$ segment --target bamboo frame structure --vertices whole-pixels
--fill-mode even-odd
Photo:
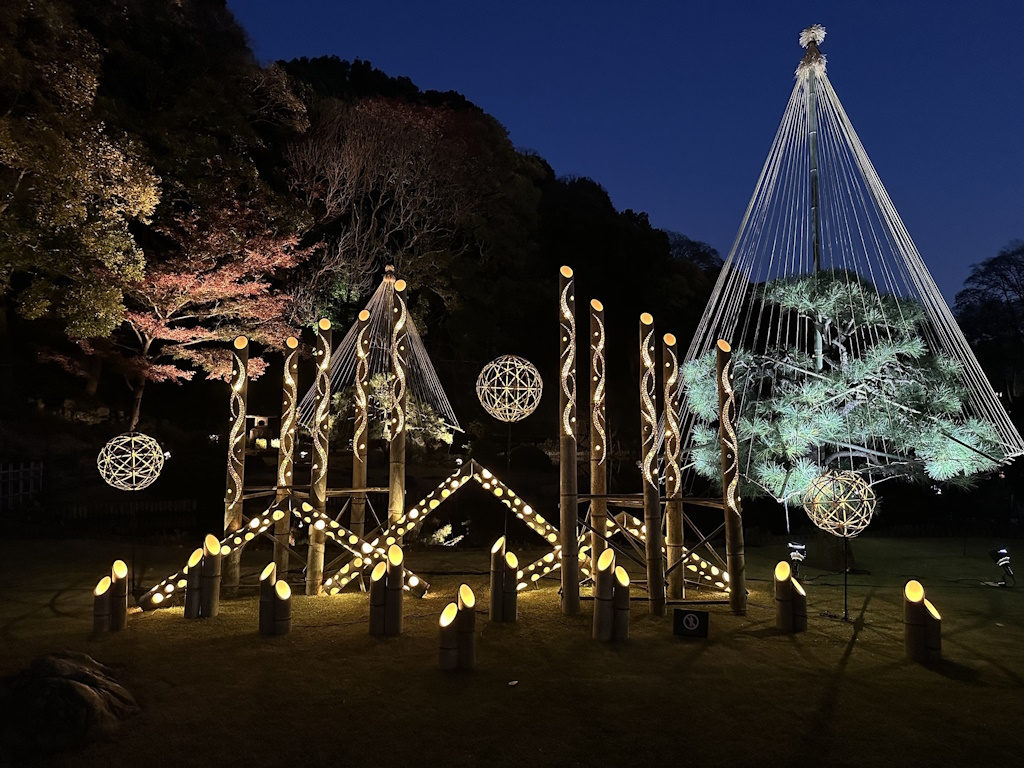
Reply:
[[[266,636],[276,634],[275,613],[276,594],[275,590],[276,580],[276,564],[272,561],[264,568],[259,578],[259,596],[258,629],[260,634]]]
[[[220,595],[222,576],[222,558],[221,554],[222,546],[219,540],[213,534],[209,534],[204,538],[203,555],[201,571],[200,614],[201,618],[210,618],[216,616],[219,612]]]
[[[294,451],[297,422],[298,376],[297,377],[299,341],[296,337],[290,336],[286,341],[286,354],[284,362],[282,393],[282,416],[278,455],[276,503],[280,505],[286,504],[291,494],[294,483]],[[283,514],[275,518],[274,542],[274,561],[277,573],[286,574],[288,569],[291,516]]]
[[[658,419],[656,404],[656,374],[653,317],[645,312],[640,315],[640,359],[641,363],[640,392],[641,434],[642,439],[641,466],[645,528],[645,551],[647,571],[649,611],[653,616],[664,616],[666,612],[665,593],[665,572],[663,548],[661,509],[657,463]]]
[[[606,341],[604,307],[600,300],[594,299],[590,303],[590,396],[591,412],[590,435],[590,492],[593,497],[590,503],[591,549],[592,560],[595,565],[606,546],[607,526],[607,464],[606,393],[606,368],[605,353]],[[597,571],[596,565],[591,570]]]
[[[622,566],[616,566],[614,573],[615,578],[613,588],[613,608],[614,612],[612,638],[612,642],[622,642],[628,639],[629,631],[630,599],[630,580],[628,574]]]
[[[726,561],[730,578],[729,604],[733,614],[742,615],[746,614],[745,558],[741,503],[738,487],[738,446],[735,428],[736,406],[733,386],[732,347],[726,340],[719,339],[717,343],[717,379],[719,399],[719,436],[721,447],[722,481],[725,523]]]
[[[119,631],[125,629],[127,625],[127,612],[129,573],[128,565],[122,559],[114,560],[111,571],[110,602],[110,631]]]
[[[353,459],[352,486],[356,489],[366,489],[367,475],[367,460],[369,429],[369,361],[370,330],[369,325],[370,313],[365,309],[359,312],[356,340],[355,400],[354,404],[355,414],[354,430],[352,439]],[[350,530],[362,538],[365,530],[365,513],[367,498],[365,490],[358,490],[351,498]]]
[[[93,591],[94,598],[93,623],[93,632],[97,634],[109,632],[111,628],[111,577],[105,575],[97,584]]]
[[[202,588],[201,581],[204,547],[198,547],[191,555],[184,570],[186,583],[184,606],[184,617],[188,619],[196,619],[201,617],[201,600]]]
[[[592,634],[593,638],[602,642],[610,642],[613,636],[614,622],[614,607],[613,600],[616,562],[615,564],[615,551],[609,548],[604,550],[598,558],[596,568],[593,577],[594,588],[593,592],[594,600],[594,608]]]
[[[459,606],[454,602],[449,602],[442,611],[439,620],[439,666],[442,671],[453,671],[459,667],[459,643],[457,621],[457,617],[459,613]]]
[[[392,374],[394,378],[392,394],[389,487],[388,514],[389,525],[394,526],[404,516],[406,479],[406,423],[408,384],[408,311],[403,295],[407,286],[405,280],[399,279],[394,284],[392,311],[394,315],[391,343]],[[397,538],[399,544],[402,540],[401,534]]]
[[[332,347],[331,322],[324,318],[318,321],[315,354],[316,362],[314,422],[312,426],[313,450],[309,504],[319,513],[325,513],[328,471],[329,431],[329,418],[331,391],[330,362]],[[325,539],[323,529],[312,526],[309,530],[305,591],[308,596],[320,594],[323,578]]]
[[[380,637],[385,636],[386,588],[387,563],[382,561],[375,565],[370,575],[369,596],[369,632],[371,636]]]
[[[560,463],[560,542],[563,559],[561,573],[561,605],[563,613],[572,615],[580,612],[577,530],[578,525],[577,454],[576,425],[577,413],[575,293],[573,271],[569,266],[561,266],[559,274],[560,358],[560,394],[559,401],[560,423],[559,431]]]
[[[394,544],[389,547],[387,556],[385,606],[385,618],[384,635],[389,636],[396,636],[401,634],[403,630],[403,599],[405,582],[404,561],[404,553],[400,545]]]
[[[679,368],[676,336],[666,333],[663,337],[662,358],[662,384],[664,403],[664,466],[667,574],[667,596],[671,601],[685,598],[685,572],[680,562],[685,556],[683,533],[682,482],[680,464],[681,443]]]
[[[247,400],[249,345],[246,337],[240,335],[234,339],[232,346],[232,361],[230,411],[231,422],[228,441],[228,456],[225,498],[224,535],[231,534],[242,525],[245,463],[245,431]],[[233,596],[237,591],[240,572],[240,550],[234,548],[229,555],[224,580],[228,596]]]
[[[490,577],[489,588],[490,608],[489,619],[493,622],[502,622],[502,594],[504,574],[505,536],[498,538],[492,546],[490,553]]]
[[[281,635],[289,633],[291,628],[291,589],[289,584],[283,580],[275,582],[274,589],[275,598],[273,611],[274,619],[274,635]]]
[[[475,609],[476,599],[474,592],[467,584],[461,584],[458,591],[458,614],[455,622],[457,626],[457,646],[458,668],[465,670],[471,670],[475,667],[476,651],[476,613]]]

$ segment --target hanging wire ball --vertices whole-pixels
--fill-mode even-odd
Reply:
[[[164,463],[164,451],[156,440],[142,433],[129,432],[111,439],[103,448],[97,457],[97,466],[102,477],[110,485],[121,490],[130,491],[142,490],[152,484],[160,474]]]
[[[817,527],[841,538],[853,538],[863,531],[871,521],[876,505],[876,496],[869,484],[856,473],[848,471],[829,471],[813,480],[804,494],[803,505],[806,512]]]
[[[482,406],[493,417],[501,421],[509,423],[520,421],[535,411],[541,399],[543,384],[539,371],[532,363],[525,359],[514,355],[506,355],[497,358],[483,367],[476,382],[476,392]]]

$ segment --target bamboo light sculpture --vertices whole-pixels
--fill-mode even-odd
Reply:
[[[616,566],[614,573],[615,578],[613,588],[613,608],[614,612],[613,621],[612,641],[621,642],[628,639],[629,631],[630,599],[630,580],[627,572],[622,566]]]
[[[353,452],[353,462],[352,485],[356,491],[351,500],[350,530],[360,537],[364,536],[366,499],[367,475],[367,460],[369,425],[369,362],[370,344],[369,311],[364,309],[359,313],[356,339],[355,404],[355,422],[352,442]]]
[[[925,590],[919,581],[910,579],[904,587],[904,634],[906,655],[913,661],[920,663],[935,662],[941,660],[941,617],[934,605],[925,598]]]
[[[774,586],[776,617],[776,626],[779,631],[789,634],[805,631],[807,627],[807,612],[806,593],[801,585],[792,575],[790,564],[786,561],[779,561],[774,570]]]
[[[403,600],[405,580],[404,561],[404,553],[401,547],[396,544],[389,547],[387,556],[384,635],[389,636],[396,636],[401,634],[403,630]]]
[[[645,550],[647,570],[649,611],[652,615],[661,616],[666,614],[665,595],[665,578],[660,497],[657,464],[657,427],[655,354],[653,318],[648,312],[640,315],[640,352],[641,366],[640,389],[642,448],[641,465],[643,480],[643,505],[646,531]]]
[[[505,547],[505,536],[498,538],[491,548],[490,569],[490,586],[489,590],[490,602],[490,622],[503,622],[502,609],[502,596],[505,566],[504,567]]]
[[[738,486],[738,447],[735,426],[736,407],[733,385],[732,354],[731,344],[720,338],[717,343],[717,377],[719,400],[719,436],[721,447],[721,456],[726,548],[726,560],[729,576],[729,599],[731,612],[741,616],[746,613],[745,560],[741,504]]]
[[[200,613],[201,618],[210,618],[216,616],[219,612],[220,593],[222,576],[221,542],[212,534],[208,534],[204,539],[203,556],[201,571]]]
[[[330,377],[330,362],[332,345],[331,322],[324,317],[318,322],[315,353],[316,363],[314,422],[312,426],[313,446],[313,457],[309,503],[316,512],[324,513],[326,508],[329,420],[331,382]],[[312,526],[309,530],[305,591],[307,595],[319,595],[323,578],[325,539],[322,527]]]
[[[576,342],[575,301],[573,271],[569,266],[561,266],[560,271],[559,293],[560,327],[560,396],[559,400],[560,422],[559,438],[560,454],[560,540],[562,556],[561,581],[561,604],[564,614],[578,614],[580,609],[577,529],[578,525],[577,490],[576,395]]]
[[[664,474],[666,501],[665,507],[666,527],[666,546],[668,577],[668,599],[677,600],[685,598],[685,571],[681,561],[685,556],[683,536],[682,483],[680,464],[680,450],[681,442],[679,369],[676,337],[672,334],[665,334],[663,338],[662,359],[662,381],[664,401]]]
[[[127,564],[119,559],[114,561],[111,572],[110,599],[110,631],[119,631],[127,627],[128,576],[129,572]]]
[[[612,640],[614,625],[614,606],[613,602],[615,575],[615,551],[609,548],[603,551],[597,560],[596,570],[593,577],[594,589],[594,610],[592,634],[593,638],[602,642],[608,642]]]
[[[380,637],[385,636],[386,593],[386,583],[387,563],[382,561],[375,565],[370,575],[369,598],[370,607],[369,614],[369,632],[371,636]]]
[[[258,624],[259,634],[266,636],[272,635],[276,633],[275,621],[275,612],[276,594],[275,590],[276,580],[276,564],[271,561],[262,572],[259,578],[259,601]]]
[[[458,668],[465,670],[471,670],[475,667],[476,649],[476,639],[475,630],[476,626],[475,595],[471,588],[465,583],[459,586],[458,597],[458,614],[455,622],[457,627],[458,643],[457,642]]]
[[[249,348],[246,336],[239,336],[234,339],[232,347],[232,359],[230,413],[231,423],[228,442],[228,456],[225,500],[224,535],[236,532],[242,525],[245,459],[245,426],[246,420]],[[239,579],[241,549],[235,546],[229,554],[224,581],[230,595],[237,591]]]
[[[294,452],[297,418],[298,379],[297,375],[298,361],[298,338],[288,337],[286,344],[287,351],[284,363],[284,371],[282,391],[282,416],[278,455],[277,485],[276,500],[279,506],[284,506],[293,491],[294,479]],[[291,516],[283,513],[274,515],[274,561],[277,573],[286,574],[288,569]]]
[[[291,589],[288,583],[284,580],[275,582],[274,589],[275,600],[273,609],[274,621],[274,635],[281,635],[289,633],[291,628]]]
[[[93,591],[94,599],[93,632],[98,634],[109,632],[111,628],[111,578],[105,575],[97,584]]]
[[[408,358],[408,309],[403,295],[407,286],[405,280],[399,279],[394,284],[392,313],[393,319],[391,345],[391,358],[393,381],[391,423],[388,517],[390,526],[395,526],[403,516],[405,507],[406,434]],[[402,536],[398,535],[397,541],[402,542]]]
[[[508,623],[514,623],[517,619],[517,603],[519,587],[518,576],[518,558],[513,552],[506,552],[504,558],[504,569],[502,583],[501,610],[501,621]]]
[[[184,570],[186,582],[184,606],[184,617],[188,619],[196,619],[201,617],[201,602],[202,586],[201,582],[204,548],[200,547],[193,551]]]
[[[457,620],[459,612],[459,607],[455,602],[451,602],[442,610],[439,621],[439,665],[441,670],[451,671],[459,668],[459,644]]]
[[[590,304],[590,391],[591,413],[590,438],[590,466],[591,470],[590,491],[592,498],[590,504],[591,548],[592,560],[595,564],[606,547],[607,525],[607,470],[606,395],[606,374],[605,351],[606,340],[603,304],[595,298]]]

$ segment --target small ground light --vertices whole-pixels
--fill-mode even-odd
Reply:
[[[1015,586],[1015,577],[1010,564],[1010,557],[1006,548],[998,548],[989,552],[989,554],[995,564],[1003,569],[1005,577],[1001,582],[982,582],[986,585],[991,586],[1002,587]],[[1007,578],[1012,582],[1008,583]]]
[[[788,544],[790,562],[792,562],[792,570],[794,576],[799,576],[799,564],[805,560],[806,556],[806,545],[795,541],[790,541]]]

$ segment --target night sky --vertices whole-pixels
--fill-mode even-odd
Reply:
[[[829,76],[882,180],[944,294],[951,300],[973,264],[995,254],[1007,243],[1024,235],[1024,2],[937,0],[928,3],[852,2],[623,2],[615,0],[524,2],[338,2],[334,0],[228,0],[261,61],[330,54],[366,60],[393,76],[407,76],[422,89],[457,90],[506,125],[515,146],[538,151],[559,173],[592,177],[607,189],[616,207],[647,211],[654,226],[682,232],[728,253],[793,85],[793,72],[803,53],[796,40],[801,29],[815,22],[825,25]]]

